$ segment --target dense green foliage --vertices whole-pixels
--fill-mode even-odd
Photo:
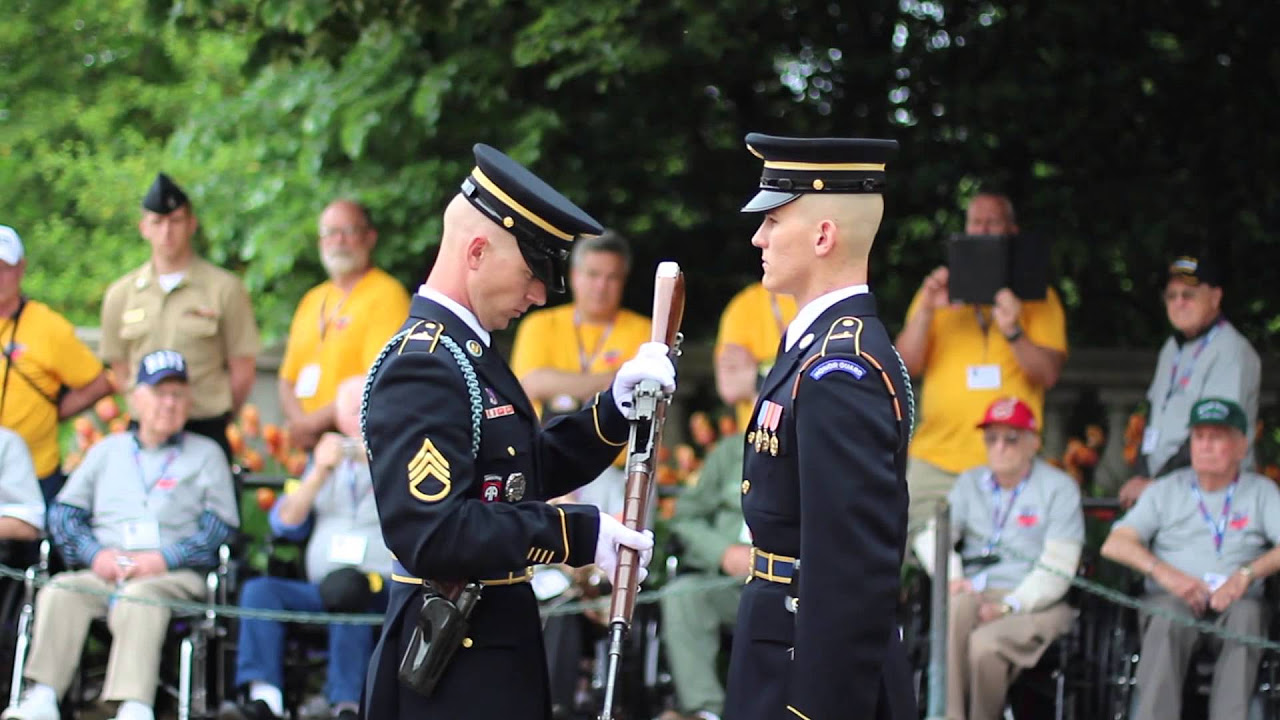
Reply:
[[[142,9],[124,0],[6,0],[15,7],[0,27],[0,184],[10,196],[0,221],[16,226],[32,247],[28,289],[82,322],[92,322],[104,285],[146,254],[134,228],[138,201],[156,168],[170,170],[194,195],[208,255],[245,274],[267,332],[278,338],[301,291],[323,277],[314,252],[315,214],[334,195],[355,195],[372,207],[382,235],[378,258],[408,284],[422,278],[439,231],[439,212],[470,166],[470,145],[479,140],[505,148],[636,242],[640,265],[627,302],[642,309],[650,290],[647,269],[660,257],[680,260],[692,276],[692,336],[709,337],[722,302],[757,275],[751,219],[737,213],[759,170],[740,142],[746,131],[895,137],[903,149],[891,168],[887,221],[873,259],[873,278],[891,327],[896,325],[921,277],[942,259],[941,238],[961,225],[960,206],[980,181],[1012,193],[1024,228],[1051,238],[1073,344],[1151,346],[1166,330],[1157,292],[1168,254],[1187,244],[1217,243],[1233,260],[1232,313],[1260,347],[1280,321],[1279,285],[1267,281],[1280,252],[1270,232],[1277,224],[1277,104],[1280,52],[1270,36],[1280,5],[1232,0],[1096,4],[973,0],[834,2],[576,0],[415,2],[389,0],[149,0]]]

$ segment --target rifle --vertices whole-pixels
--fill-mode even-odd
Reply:
[[[631,422],[626,461],[627,473],[623,522],[629,529],[641,531],[647,517],[663,423],[670,398],[655,381],[643,381],[636,388],[634,395],[635,417]],[[622,547],[613,581],[610,610],[610,638],[604,702],[600,720],[611,720],[617,679],[624,641],[632,619],[638,587],[639,553],[631,548]],[[659,264],[656,272],[651,341],[664,342],[669,348],[669,357],[675,364],[682,338],[680,332],[685,300],[684,278],[677,263],[666,261]]]

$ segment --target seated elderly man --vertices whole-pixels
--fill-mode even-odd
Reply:
[[[0,426],[0,540],[31,541],[37,539],[44,526],[46,508],[30,454],[24,440],[17,434]]]
[[[58,720],[58,700],[71,683],[92,620],[105,616],[113,638],[102,697],[120,703],[116,717],[122,720],[152,720],[161,654],[171,611],[152,602],[168,600],[195,600],[205,596],[204,571],[217,565],[218,549],[239,523],[229,466],[217,443],[202,436],[182,432],[191,403],[184,358],[174,351],[160,350],[143,357],[130,399],[137,430],[112,434],[92,448],[61,490],[48,516],[53,540],[69,565],[89,568],[61,573],[37,595],[31,653],[25,675],[30,684],[21,702],[2,713],[5,720]]]
[[[1080,491],[1074,479],[1035,457],[1040,447],[1036,417],[1026,403],[1013,397],[994,400],[980,424],[988,462],[961,474],[949,495],[951,540],[960,545],[960,553],[952,552],[949,565],[950,591],[946,718],[950,720],[994,720],[1002,716],[1008,687],[1020,671],[1034,666],[1052,641],[1069,630],[1073,613],[1063,599],[1079,561],[1084,535]],[[927,569],[933,571],[933,528],[916,540],[915,549]]]
[[[1191,465],[1157,479],[1114,526],[1102,548],[1102,555],[1146,575],[1146,601],[1164,609],[1207,619],[1237,634],[1260,635],[1266,626],[1261,584],[1257,582],[1280,569],[1280,492],[1268,477],[1240,470],[1249,448],[1247,414],[1234,400],[1209,397],[1192,405],[1189,422]],[[1162,616],[1143,616],[1142,652],[1137,672],[1138,720],[1176,718],[1180,717],[1183,680],[1193,651],[1203,640],[1219,647],[1210,694],[1209,716],[1217,720],[1245,720],[1255,687],[1261,651],[1231,642],[1222,643]]]
[[[340,383],[335,400],[335,422],[341,433],[324,433],[314,450],[312,462],[301,483],[287,492],[269,514],[273,534],[296,541],[309,539],[305,550],[307,581],[260,577],[246,582],[240,599],[243,607],[320,612],[381,612],[385,610],[384,578],[391,576],[391,555],[383,541],[367,458],[360,437],[359,417],[364,377],[354,377]],[[246,618],[241,622],[236,667],[236,684],[248,687],[249,702],[228,717],[267,720],[283,716],[284,623]],[[335,717],[345,720],[357,718],[361,690],[374,643],[374,629],[367,625],[337,624],[329,626],[328,680],[325,691]]]

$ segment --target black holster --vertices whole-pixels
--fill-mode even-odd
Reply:
[[[480,597],[482,586],[477,582],[472,582],[451,593],[446,588],[447,584],[425,581],[422,606],[408,646],[404,651],[398,673],[399,680],[421,695],[430,696],[455,652],[461,645],[468,628],[468,619]]]

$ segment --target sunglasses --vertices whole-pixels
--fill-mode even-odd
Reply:
[[[1015,446],[1021,441],[1021,433],[1014,431],[1005,431],[985,430],[983,437],[984,443],[988,446],[993,446],[1001,442],[1007,446]]]
[[[1163,298],[1166,303],[1173,303],[1180,299],[1185,302],[1192,301],[1198,297],[1198,288],[1184,288],[1180,290],[1168,290],[1163,293]]]

